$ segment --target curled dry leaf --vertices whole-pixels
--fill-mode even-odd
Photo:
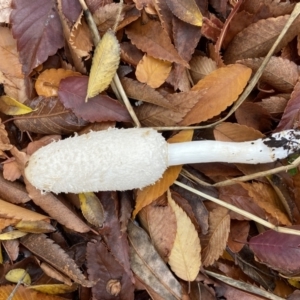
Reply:
[[[98,44],[94,53],[92,65],[89,78],[87,92],[86,101],[90,98],[95,96],[103,91],[108,87],[112,80],[114,76],[119,65],[120,57],[120,46],[118,41],[113,31],[109,29],[102,38]]]
[[[175,274],[180,278],[189,282],[194,281],[200,270],[201,262],[201,249],[200,240],[196,229],[190,219],[180,206],[179,207],[173,199],[172,199],[170,191],[168,191],[168,203],[171,207],[175,214],[176,218],[177,225],[177,229],[174,243],[170,254],[168,263]]]
[[[58,91],[59,85],[61,80],[67,77],[73,76],[77,76],[81,75],[80,73],[70,70],[59,68],[61,69],[48,69],[42,72],[38,77],[35,83],[35,88],[38,95],[47,97],[56,96],[58,95]]]

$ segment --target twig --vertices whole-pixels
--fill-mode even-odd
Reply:
[[[267,221],[260,218],[252,214],[234,206],[223,201],[219,199],[215,198],[197,190],[182,183],[177,181],[173,182],[179,186],[193,193],[213,202],[220,205],[245,217],[275,231],[282,233],[290,234],[295,235],[300,235],[300,231],[294,229],[277,226],[272,224]]]
[[[136,127],[141,127],[141,125],[136,115],[126,94],[118,76],[116,73],[111,83],[111,87],[119,101],[122,101],[126,107]],[[79,0],[89,27],[92,33],[94,45],[96,46],[100,41],[100,36],[96,25],[90,11],[89,10],[84,0]]]

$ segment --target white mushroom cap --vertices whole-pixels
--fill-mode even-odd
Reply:
[[[167,144],[164,138],[154,130],[149,128],[138,129],[138,128],[128,130],[124,129],[111,129],[103,131],[93,132],[84,135],[68,138],[51,144],[41,148],[32,155],[25,170],[25,175],[29,182],[38,189],[46,192],[51,191],[55,193],[66,192],[81,193],[81,192],[117,190],[128,190],[136,188],[141,188],[146,186],[152,184],[160,178],[167,167]]]

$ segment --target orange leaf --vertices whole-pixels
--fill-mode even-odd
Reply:
[[[68,77],[73,76],[81,75],[80,73],[72,71],[73,70],[59,69],[49,69],[44,71],[39,75],[39,76],[36,81],[35,86],[36,91],[39,96],[47,96],[45,97],[57,96],[58,87],[61,80]]]
[[[201,98],[193,108],[187,114],[180,124],[183,125],[188,125],[205,121],[213,117],[218,115],[230,105],[238,99],[238,97],[244,89],[251,75],[251,69],[239,64],[234,64],[220,68],[206,76],[206,77],[198,82],[192,89],[192,91],[197,91],[206,89],[205,97]]]
[[[133,213],[134,218],[140,210],[151,203],[164,193],[173,183],[176,179],[181,171],[182,166],[172,166],[167,169],[160,180],[158,180],[155,184],[146,187],[141,190],[137,190],[137,194],[136,205],[135,209]],[[186,131],[182,131],[168,140],[169,143],[191,141],[193,134],[193,130],[188,130]]]

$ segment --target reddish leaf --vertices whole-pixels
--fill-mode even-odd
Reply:
[[[70,109],[78,116],[82,118],[91,122],[116,121],[130,122],[131,120],[130,116],[124,106],[117,101],[113,99],[106,95],[101,94],[89,99],[89,100],[86,104],[85,100],[87,89],[88,77],[84,76],[79,76],[77,77],[70,77],[62,80],[58,90],[58,94],[61,100],[65,107]]]
[[[20,54],[20,59],[23,66],[23,72],[28,75],[34,68],[45,62],[48,56],[55,54],[59,48],[63,47],[64,40],[61,23],[56,8],[56,1],[52,0],[42,0],[38,1],[24,0],[13,0],[13,9],[11,16],[12,30],[14,38],[17,39],[17,47]]]
[[[272,230],[269,230],[251,239],[249,243],[251,248],[255,255],[261,262],[278,271],[288,276],[292,276],[300,273],[300,253],[299,249],[300,241],[300,237],[295,235],[282,233],[277,232]],[[297,230],[300,230],[300,225],[295,225],[290,227]]]

